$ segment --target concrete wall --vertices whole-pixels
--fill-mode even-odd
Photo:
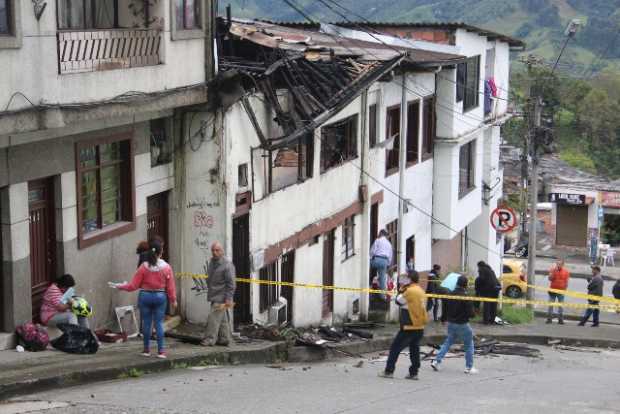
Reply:
[[[160,65],[126,69],[109,70],[86,73],[58,75],[58,69],[56,11],[56,1],[48,1],[46,9],[38,22],[34,17],[31,1],[19,1],[21,14],[22,47],[14,49],[0,49],[0,65],[3,69],[4,76],[0,79],[0,108],[6,108],[12,94],[19,92],[27,96],[31,102],[48,104],[86,102],[108,99],[129,91],[153,92],[205,82],[204,39],[172,40],[170,29],[171,19],[169,1],[161,0],[155,10],[155,15],[161,17],[158,23],[163,28],[161,45],[162,61]],[[12,99],[9,110],[27,109],[31,104],[19,94]],[[125,19],[128,27],[132,27],[132,22],[124,18],[121,13],[121,24]],[[192,65],[185,65],[180,69],[179,62],[192,61]]]

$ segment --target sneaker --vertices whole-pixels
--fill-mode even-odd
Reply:
[[[386,378],[390,379],[394,378],[394,375],[395,374],[384,371],[382,371],[378,373],[378,376],[382,378]]]
[[[467,374],[476,374],[480,372],[474,367],[470,367],[472,368],[466,368],[464,372]]]
[[[141,354],[141,356],[146,357],[150,357],[151,355],[149,350],[144,350]]]
[[[599,326],[598,322],[597,324],[592,324],[591,327],[598,327]]]
[[[581,322],[577,324],[579,325],[577,326],[585,326],[585,323]]]
[[[563,320],[559,320],[558,324],[563,325],[565,324]]]
[[[432,369],[437,372],[438,371],[440,370],[440,362],[439,364],[436,360],[432,360],[430,366],[431,364]]]
[[[552,324],[552,320],[551,319],[547,319],[546,322],[546,324]]]
[[[167,358],[167,354],[163,351],[162,351],[158,353],[157,358],[161,359],[165,359]]]
[[[412,374],[408,374],[405,378],[405,379],[412,380],[419,380],[419,378],[417,374],[413,375]]]

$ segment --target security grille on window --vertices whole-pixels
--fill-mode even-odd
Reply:
[[[436,131],[435,98],[424,98],[423,111],[423,132],[422,151],[423,157],[428,158],[432,156]]]
[[[118,27],[118,1],[114,0],[57,0],[57,19],[59,29],[106,29]]]
[[[0,0],[0,35],[7,35],[11,34],[10,13],[11,12],[10,7],[10,0]]]
[[[475,164],[475,141],[472,141],[460,147],[459,162],[459,198],[461,198],[468,193],[474,188]]]
[[[357,157],[357,134],[358,116],[355,115],[335,123],[321,127],[321,172],[324,172],[347,161]]]
[[[112,226],[124,222],[128,225],[133,224],[133,182],[131,160],[131,142],[128,138],[123,140],[111,140],[93,144],[86,142],[77,144],[77,155],[78,216],[80,240],[81,242],[90,237],[93,233],[99,235],[98,231],[110,227],[117,231],[124,227]]]
[[[345,260],[353,256],[355,248],[354,245],[354,240],[355,226],[354,219],[355,215],[345,219],[342,230],[343,230],[342,245],[342,253],[344,260]]]
[[[176,26],[177,30],[189,30],[201,28],[200,13],[200,4],[201,0],[175,0],[175,10]]]
[[[467,59],[465,63],[458,64],[457,69],[456,102],[463,101],[463,110],[465,111],[477,107],[479,103],[480,56],[476,56]]]
[[[278,298],[277,285],[267,284],[260,284],[259,291],[259,308],[260,312],[266,312],[271,306],[277,302]],[[278,282],[277,268],[278,270],[277,261],[264,267],[259,270],[259,278],[261,281]]]
[[[151,160],[151,166],[155,166],[165,164],[171,162],[172,158],[172,139],[170,135],[171,128],[170,127],[170,120],[166,118],[161,118],[150,121],[150,138]]]
[[[399,166],[400,128],[400,104],[387,109],[386,124],[386,140],[393,140],[391,147],[386,150],[386,176],[398,171]]]

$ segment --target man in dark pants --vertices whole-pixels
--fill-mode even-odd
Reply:
[[[501,289],[499,282],[492,268],[482,260],[478,264],[478,273],[479,275],[475,282],[475,286],[476,294],[481,297],[492,298],[497,299],[499,292]],[[497,313],[497,302],[485,302],[483,304],[483,324],[494,324]]]
[[[400,280],[401,284],[400,292],[396,299],[396,302],[399,306],[400,318],[400,330],[394,339],[391,346],[385,370],[379,373],[379,377],[389,378],[393,378],[396,363],[400,353],[404,349],[409,347],[411,364],[407,379],[418,380],[418,371],[420,367],[419,345],[424,333],[424,328],[427,322],[427,313],[425,307],[425,294],[419,285],[419,274],[414,270],[409,272],[406,276],[402,276]]]
[[[600,273],[601,271],[599,266],[592,266],[592,278],[588,279],[588,295],[603,296],[603,288],[604,282],[602,277]],[[600,308],[587,308],[584,315],[579,324],[579,326],[584,326],[592,314],[593,320],[592,327],[599,327],[599,318]],[[600,301],[592,300],[588,300],[588,303],[592,305],[599,305]]]

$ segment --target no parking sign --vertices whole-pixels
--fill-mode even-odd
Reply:
[[[492,226],[496,231],[500,233],[504,233],[512,231],[517,225],[517,217],[513,209],[506,207],[497,207],[491,214],[490,220]]]

